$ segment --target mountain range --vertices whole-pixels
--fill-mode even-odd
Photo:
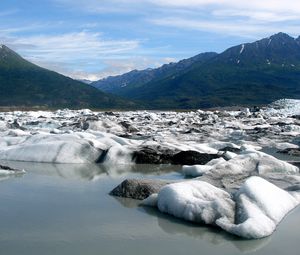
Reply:
[[[259,40],[255,42],[238,45],[230,48],[221,53],[209,52],[199,54],[193,57],[174,63],[167,64],[155,69],[136,70],[117,76],[106,78],[88,85],[81,81],[77,81],[52,71],[40,67],[24,59],[15,52],[4,45],[0,45],[0,107],[29,107],[58,108],[66,107],[71,108],[118,109],[179,109],[206,108],[222,106],[239,106],[262,105],[283,98],[300,98],[300,37],[295,38],[283,33],[279,33],[270,37]]]
[[[63,107],[76,108],[83,108],[87,107],[92,108],[133,108],[135,104],[127,100],[125,100],[113,95],[109,95],[83,83],[49,70],[40,67],[24,59],[15,52],[4,45],[0,45],[0,107],[30,107],[59,108]]]
[[[266,104],[281,98],[300,98],[300,37],[294,38],[284,33],[279,33],[270,37],[262,39],[252,43],[246,43],[232,47],[219,54],[213,52],[200,54],[194,57],[166,65],[156,69],[150,69],[139,71],[135,70],[125,74],[100,80],[91,84],[93,86],[105,92],[109,92],[140,103],[151,109],[173,109],[204,108],[220,106],[251,105],[257,105]]]

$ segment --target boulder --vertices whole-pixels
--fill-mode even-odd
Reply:
[[[173,182],[174,181],[159,180],[155,180],[135,179],[127,179],[124,181],[110,192],[109,194],[113,196],[123,197],[136,199],[141,200],[145,199],[146,198],[152,194],[157,193],[164,186]]]
[[[176,152],[172,150],[168,149],[156,148],[144,147],[139,150],[134,151],[132,160],[137,164],[169,164],[173,163],[173,157]]]
[[[171,161],[173,164],[184,165],[204,165],[210,161],[217,158],[220,158],[221,156],[217,154],[199,153],[201,152],[193,151],[181,151],[173,156],[171,160]]]

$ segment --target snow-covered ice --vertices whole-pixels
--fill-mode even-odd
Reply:
[[[182,151],[191,151],[207,155],[213,155],[214,159],[204,165],[187,165],[182,167],[182,178],[185,175],[199,178],[165,187],[156,195],[149,197],[145,203],[156,205],[162,211],[187,220],[216,225],[231,233],[248,238],[258,238],[271,234],[284,215],[298,204],[298,191],[289,192],[284,189],[300,182],[299,170],[296,166],[260,151],[270,149],[283,151],[290,149],[298,151],[300,143],[300,100],[283,99],[275,102],[267,107],[256,109],[243,108],[233,111],[226,110],[210,111],[199,110],[186,112],[160,111],[95,112],[88,109],[78,110],[63,109],[55,111],[22,111],[0,112],[0,160],[5,161],[82,164],[101,163],[109,168],[122,164],[133,165],[135,152],[151,150],[155,156],[167,159]],[[0,174],[7,174],[6,169],[0,169]]]
[[[285,215],[297,206],[300,202],[300,192],[288,192],[274,185],[260,177],[255,176],[247,179],[236,194],[232,195],[225,191],[212,185],[202,181],[188,181],[167,185],[160,190],[158,194],[154,194],[142,201],[142,205],[157,206],[160,211],[189,221],[219,226],[226,231],[244,238],[253,239],[263,238],[272,234]]]

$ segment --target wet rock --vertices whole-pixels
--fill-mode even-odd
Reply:
[[[10,170],[15,171],[17,170],[10,167],[2,165],[0,165],[0,169],[5,170]]]
[[[24,174],[26,172],[23,170],[21,170],[9,167],[9,166],[0,165],[0,170],[5,170],[11,172],[11,174],[16,174],[16,175],[20,174]]]
[[[174,155],[177,151],[161,148],[151,148],[145,147],[133,153],[133,161],[137,164],[168,164],[173,163],[173,157]]]
[[[123,197],[136,199],[141,200],[142,200],[154,193],[158,193],[159,190],[164,186],[173,182],[174,181],[158,180],[147,180],[131,179],[127,179],[124,181],[110,192],[109,194],[113,196]]]
[[[221,157],[220,155],[216,154],[212,154],[202,153],[195,151],[181,151],[173,156],[172,158],[172,162],[173,164],[184,165],[203,165],[214,159]]]

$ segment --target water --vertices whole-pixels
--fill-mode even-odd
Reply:
[[[122,166],[115,168],[103,167],[92,165],[54,165],[29,163],[5,162],[12,166],[24,168],[29,172],[23,177],[4,179],[0,182],[0,254],[8,255],[12,254],[35,255],[59,254],[70,255],[82,254],[93,255],[103,254],[107,255],[114,254],[217,254],[277,254],[293,255],[297,254],[300,240],[300,208],[293,211],[279,226],[276,232],[271,237],[252,241],[242,240],[217,229],[191,224],[165,215],[152,208],[139,207],[137,200],[111,197],[107,193],[127,177],[139,177],[172,179],[181,178],[178,167],[170,166],[165,167],[151,166]]]

